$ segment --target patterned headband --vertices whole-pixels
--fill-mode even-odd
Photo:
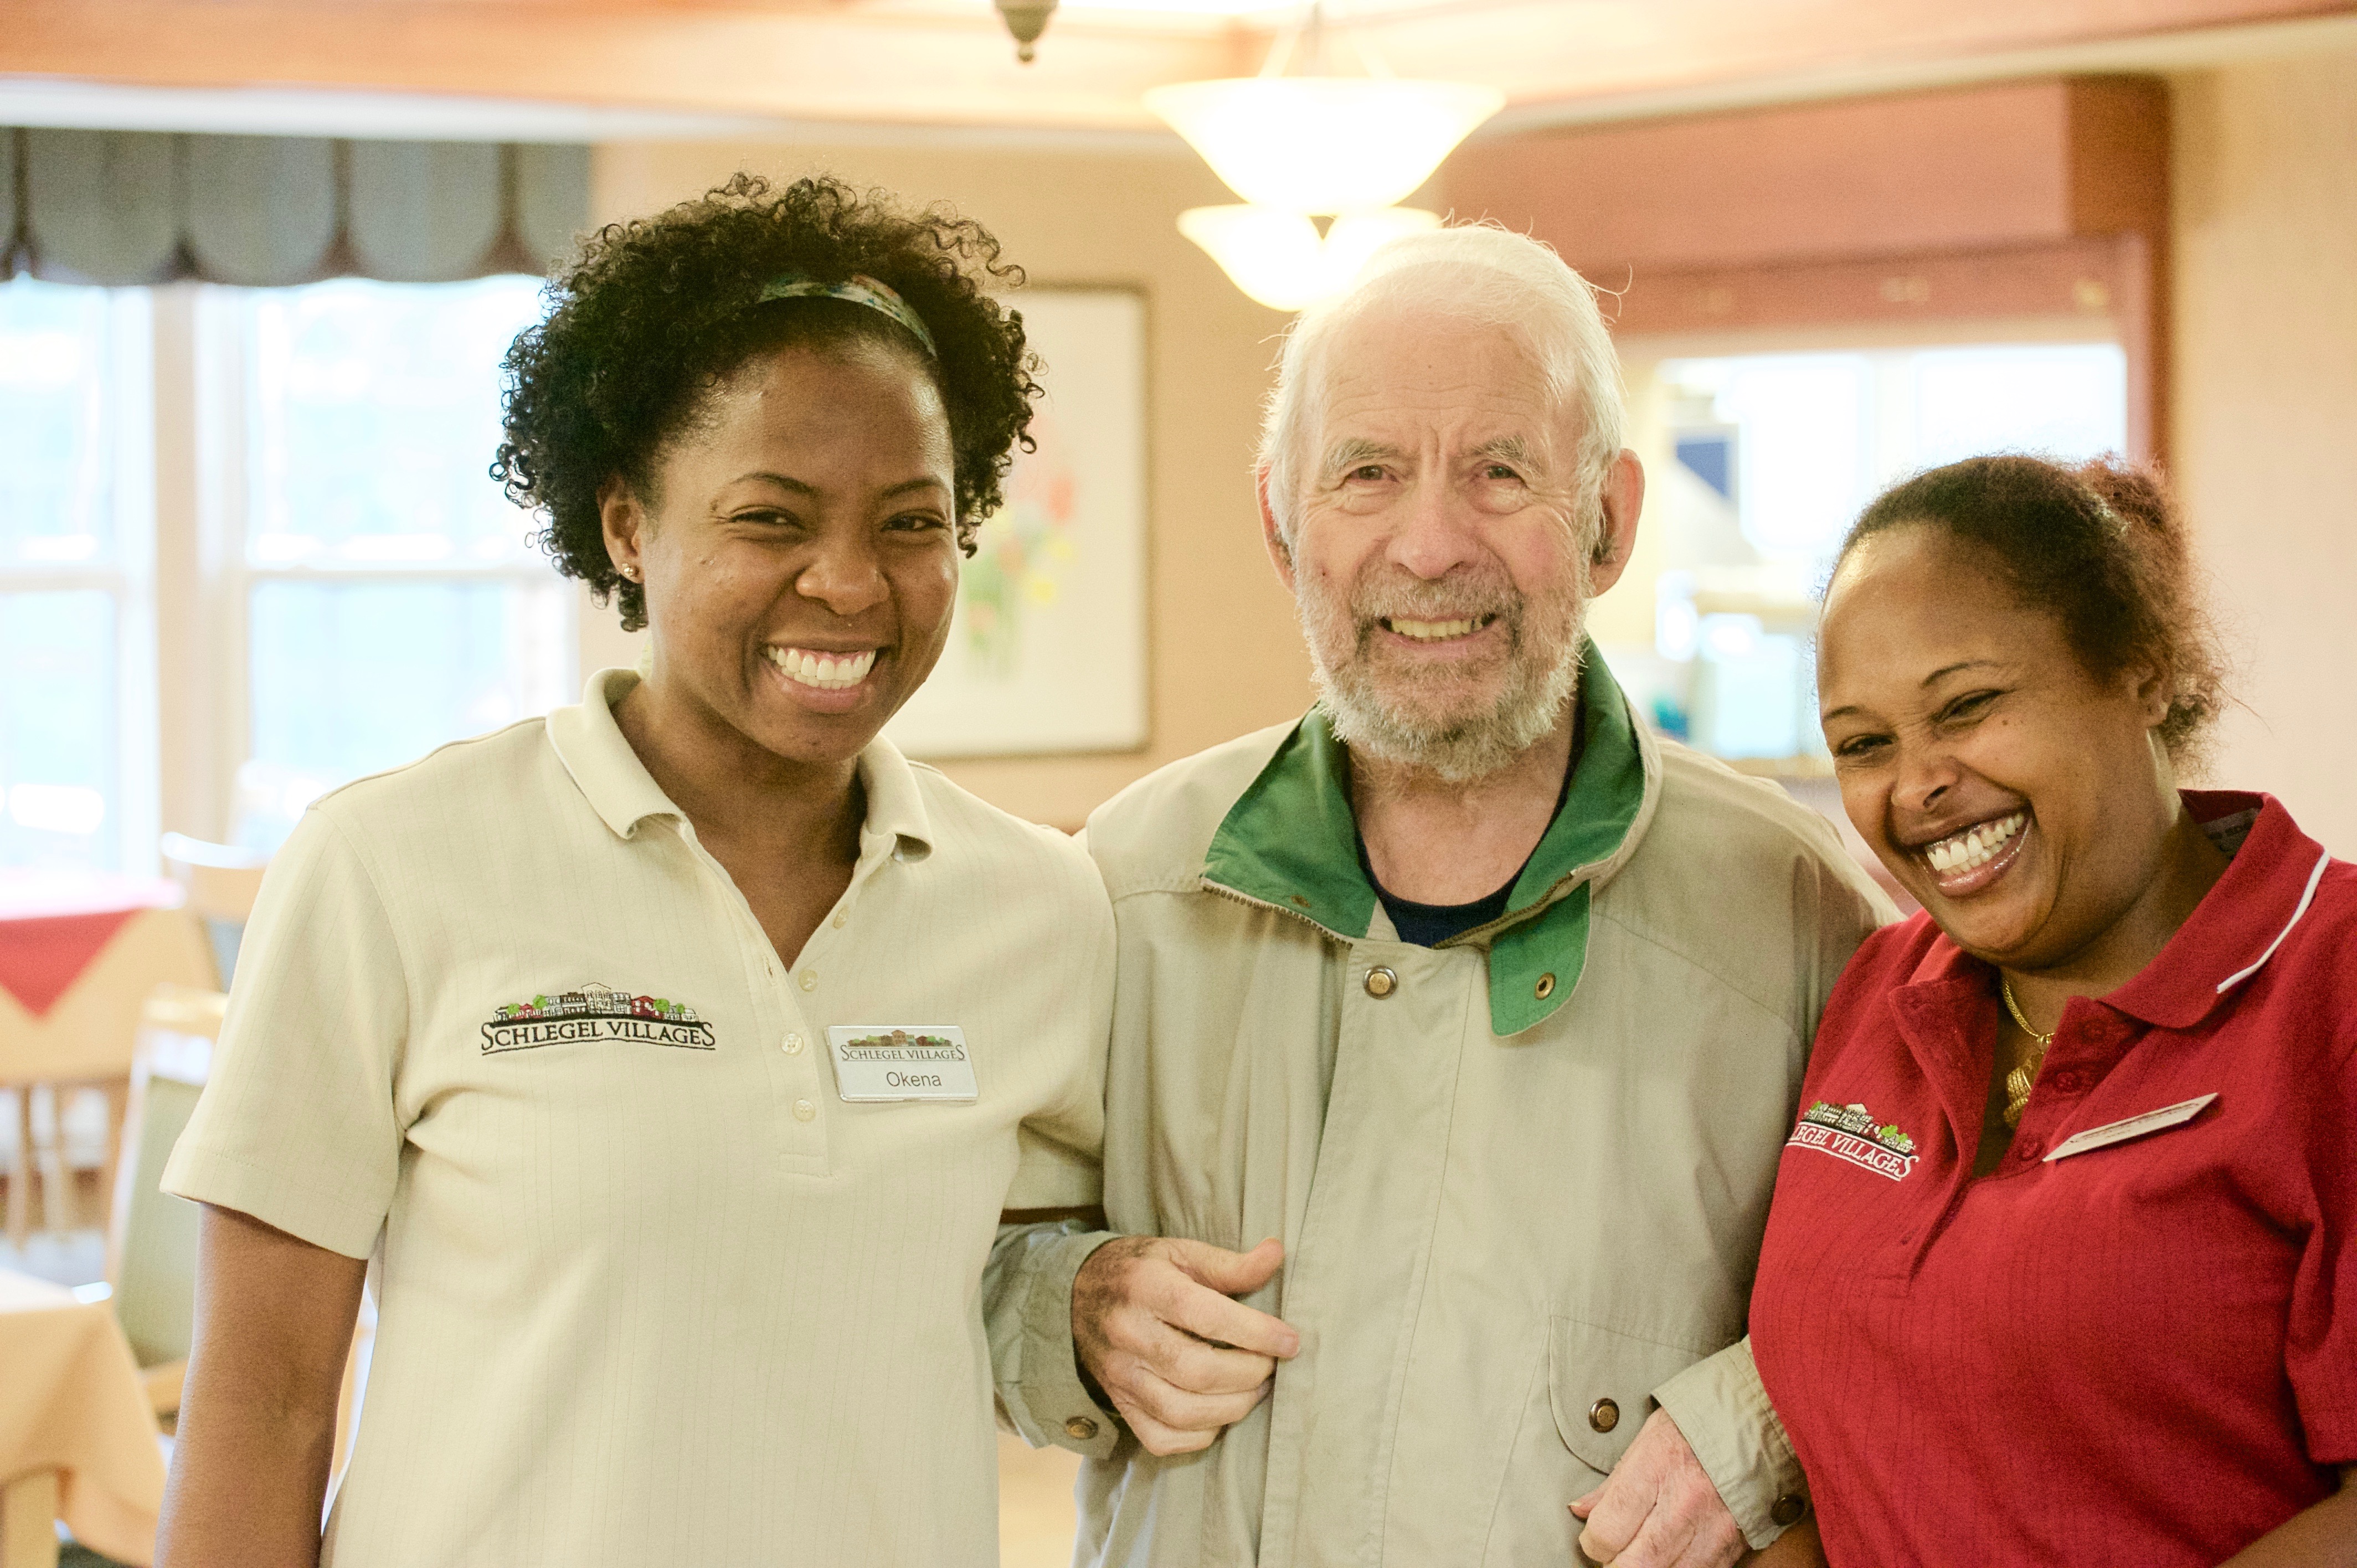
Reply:
[[[754,303],[801,297],[820,297],[845,300],[877,311],[898,322],[914,335],[930,357],[940,358],[934,338],[922,321],[896,291],[877,279],[856,274],[842,283],[830,284],[791,274],[767,284]]]

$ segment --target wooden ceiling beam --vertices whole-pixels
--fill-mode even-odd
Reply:
[[[0,33],[0,72],[176,88],[291,86],[562,102],[603,106],[889,124],[1133,127],[1155,124],[1137,102],[1144,90],[1165,81],[1232,74],[1238,67],[1228,34],[1140,38],[1135,33],[1067,27],[1030,68],[1017,63],[1013,43],[986,8],[951,17],[866,15],[842,8],[816,14],[654,6],[573,6],[488,0],[396,5],[317,5],[291,0],[11,0]]]
[[[179,88],[272,86],[410,92],[855,123],[1121,129],[1153,126],[1138,98],[1156,83],[1254,71],[1273,38],[1265,27],[1071,13],[1055,18],[1035,65],[1024,66],[982,0],[0,0],[0,74]],[[1407,73],[1497,84],[1517,108],[1708,91],[1738,84],[1908,70],[1957,59],[2357,13],[2354,0],[1463,0],[1463,4],[1373,11],[1354,27],[1372,51]]]

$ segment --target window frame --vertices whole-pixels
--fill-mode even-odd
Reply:
[[[110,561],[96,563],[20,563],[0,558],[0,595],[102,591],[113,602],[113,820],[101,833],[113,841],[114,874],[152,877],[159,869],[160,784],[156,739],[159,702],[156,645],[157,481],[154,434],[157,403],[157,346],[153,290],[141,287],[104,287],[106,317],[103,419],[110,433],[103,459],[114,548]]]
[[[498,584],[524,588],[548,588],[555,578],[544,557],[519,556],[500,562],[296,562],[264,564],[253,561],[249,542],[256,499],[251,484],[255,389],[249,358],[251,311],[246,296],[264,290],[195,283],[188,285],[190,391],[195,405],[196,489],[199,497],[196,557],[201,562],[197,657],[181,667],[204,669],[212,741],[203,763],[202,790],[188,790],[190,810],[167,815],[210,824],[206,837],[228,838],[233,832],[238,774],[253,753],[251,611],[255,590],[268,582],[321,585],[423,583]],[[581,633],[578,594],[560,592],[562,622],[557,636],[562,702],[578,686]]]

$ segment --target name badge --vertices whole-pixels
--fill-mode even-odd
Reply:
[[[920,1101],[974,1102],[978,1097],[977,1080],[963,1032],[959,1026],[833,1026],[828,1032],[839,1096],[845,1102],[881,1102]]]
[[[2189,1122],[2219,1096],[2215,1092],[2073,1134],[2060,1144],[2045,1156],[2046,1164],[2171,1128]]]

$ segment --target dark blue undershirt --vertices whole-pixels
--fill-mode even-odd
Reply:
[[[1362,870],[1390,918],[1401,940],[1415,945],[1431,947],[1501,918],[1507,912],[1512,891],[1529,860],[1491,894],[1466,904],[1429,905],[1405,899],[1385,889],[1372,868],[1362,834],[1357,835],[1357,851]],[[1554,815],[1561,813],[1581,746],[1584,715],[1576,720],[1573,751],[1567,761]]]

